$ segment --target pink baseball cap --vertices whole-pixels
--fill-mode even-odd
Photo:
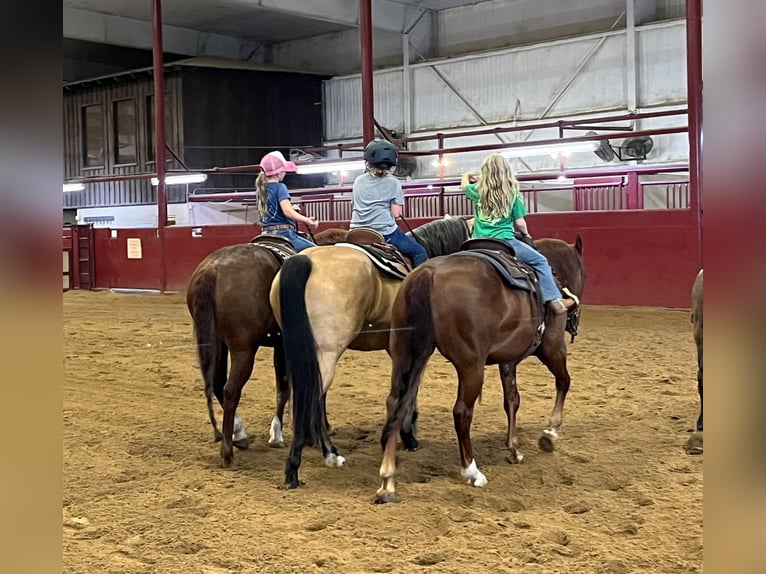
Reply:
[[[286,160],[282,153],[278,151],[272,151],[265,155],[260,161],[260,165],[264,173],[268,176],[272,176],[284,172],[297,172],[297,167],[294,162]]]

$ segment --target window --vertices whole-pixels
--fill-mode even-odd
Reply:
[[[147,139],[147,161],[151,162],[155,160],[155,141],[156,135],[154,123],[154,96],[151,95],[146,97],[146,116],[147,120],[146,131],[149,136]],[[172,135],[171,112],[167,95],[166,93],[165,98],[165,131],[166,141],[172,141]]]
[[[115,101],[113,105],[114,135],[114,151],[116,164],[131,164],[137,162],[137,138],[136,105],[135,99],[127,99],[123,100]]]
[[[83,163],[84,167],[104,167],[104,117],[102,104],[84,106],[82,110],[83,157]]]

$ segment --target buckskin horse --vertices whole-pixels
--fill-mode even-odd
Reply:
[[[279,237],[263,235],[254,239],[251,243],[226,246],[210,253],[198,266],[192,275],[187,288],[187,307],[192,317],[200,368],[203,378],[209,416],[214,432],[214,441],[222,441],[221,456],[224,464],[229,467],[233,461],[233,445],[241,449],[248,448],[249,442],[240,418],[236,413],[242,390],[252,372],[257,351],[261,346],[274,347],[273,362],[276,377],[277,405],[271,426],[269,443],[273,446],[284,446],[281,432],[284,409],[290,393],[289,386],[285,376],[285,368],[278,328],[269,301],[269,290],[274,277],[281,267],[283,258],[296,254],[289,242]],[[341,229],[327,229],[314,235],[315,243],[327,245],[344,239],[348,231]],[[212,403],[213,394],[223,409],[222,431],[218,430]],[[231,369],[227,372],[228,355],[231,354]]]
[[[700,410],[698,419],[696,425],[696,432],[687,440],[686,449],[688,454],[703,454],[703,397],[703,270],[700,270],[694,281],[691,294],[692,303],[691,320],[693,327],[693,337],[696,345],[697,365],[697,373],[698,391],[700,402]]]
[[[293,439],[286,463],[284,488],[300,487],[298,476],[303,447],[321,445],[326,465],[332,467],[344,466],[345,461],[332,443],[326,423],[324,399],[332,383],[337,362],[346,349],[365,351],[388,349],[391,305],[400,286],[402,277],[387,276],[377,267],[375,261],[361,246],[350,244],[310,248],[287,260],[273,282],[271,290],[271,304],[282,329],[284,352],[293,391]],[[470,235],[472,222],[456,217],[431,221],[409,232],[424,246],[430,258],[455,252]],[[414,435],[414,421],[417,416],[414,407],[402,431],[402,438],[410,451],[418,448]]]
[[[579,318],[579,305],[564,316],[548,312],[537,294],[537,277],[532,269],[507,257],[498,256],[490,246],[496,240],[471,240],[485,242],[472,249],[427,261],[407,276],[395,298],[392,310],[390,352],[392,360],[391,390],[387,402],[387,418],[381,437],[383,457],[380,469],[382,484],[377,492],[376,503],[395,501],[394,475],[396,470],[397,434],[416,401],[419,384],[429,358],[436,348],[454,367],[458,376],[458,391],[453,410],[454,427],[458,438],[462,477],[472,486],[483,487],[487,481],[474,459],[470,434],[474,405],[482,390],[485,365],[499,365],[508,424],[506,444],[510,452],[508,460],[512,465],[523,462],[516,431],[516,415],[520,401],[516,380],[517,365],[530,354],[536,355],[555,377],[556,400],[549,422],[538,443],[542,450],[552,452],[562,422],[564,403],[570,384],[566,363],[565,328],[574,336]],[[559,282],[569,295],[581,296],[585,281],[581,239],[578,235],[574,246],[557,239],[539,239],[534,244],[547,258]],[[496,251],[506,251],[504,242]]]

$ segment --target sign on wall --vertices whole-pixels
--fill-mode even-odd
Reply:
[[[127,238],[127,259],[142,259],[142,253],[141,238]]]

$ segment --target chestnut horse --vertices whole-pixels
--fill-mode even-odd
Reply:
[[[298,471],[304,446],[321,445],[326,466],[342,467],[346,462],[331,442],[324,412],[324,398],[332,383],[337,362],[346,349],[367,351],[388,349],[391,306],[402,280],[383,275],[364,252],[351,244],[310,248],[287,260],[271,286],[271,303],[282,330],[284,351],[293,391],[293,438],[285,470],[285,488],[299,487]],[[423,245],[430,258],[455,252],[470,235],[472,223],[462,218],[446,218],[426,223],[409,233]],[[416,412],[413,408],[402,432],[407,448],[413,450],[418,447],[412,431]]]
[[[387,402],[387,418],[382,434],[383,459],[380,468],[381,486],[377,493],[376,502],[383,503],[395,500],[394,476],[396,469],[397,434],[416,401],[419,384],[429,358],[436,348],[455,367],[458,377],[457,399],[453,409],[454,424],[458,439],[463,479],[477,488],[488,482],[474,459],[470,434],[474,404],[483,389],[485,365],[499,365],[508,425],[506,444],[510,451],[509,462],[514,464],[523,462],[516,431],[516,414],[520,401],[516,380],[517,364],[532,353],[554,374],[557,391],[555,403],[547,428],[539,440],[540,449],[552,452],[563,417],[564,402],[570,383],[566,362],[565,327],[568,315],[556,315],[546,310],[536,295],[529,291],[509,288],[492,265],[481,258],[455,255],[428,260],[412,272],[404,281],[393,303],[391,329],[390,353],[392,360],[391,390]],[[545,255],[561,284],[579,298],[584,287],[585,273],[582,256],[582,241],[579,235],[573,246],[555,238],[535,240],[535,247]],[[578,307],[568,313],[573,316],[580,311]]]
[[[697,363],[698,368],[697,373],[698,391],[700,402],[700,410],[698,419],[696,425],[696,432],[689,439],[686,445],[686,449],[689,454],[703,454],[703,397],[703,270],[700,270],[693,284],[691,295],[692,302],[691,321],[693,328],[693,337],[696,345]]]
[[[249,442],[240,418],[236,413],[242,390],[251,375],[257,350],[262,346],[275,348],[273,363],[276,377],[277,401],[275,416],[272,422],[269,443],[273,446],[283,446],[281,431],[284,409],[290,392],[286,377],[280,337],[269,301],[269,290],[273,279],[282,264],[272,251],[255,242],[222,247],[211,253],[201,262],[191,276],[186,294],[188,308],[193,320],[200,369],[204,380],[209,417],[214,430],[214,441],[222,441],[221,454],[224,464],[228,466],[233,462],[233,444],[239,448],[248,448]],[[314,235],[316,243],[328,245],[344,239],[348,231],[341,229],[328,229]],[[223,409],[222,433],[218,430],[212,403],[213,394]],[[228,354],[231,354],[231,369],[227,372]]]

